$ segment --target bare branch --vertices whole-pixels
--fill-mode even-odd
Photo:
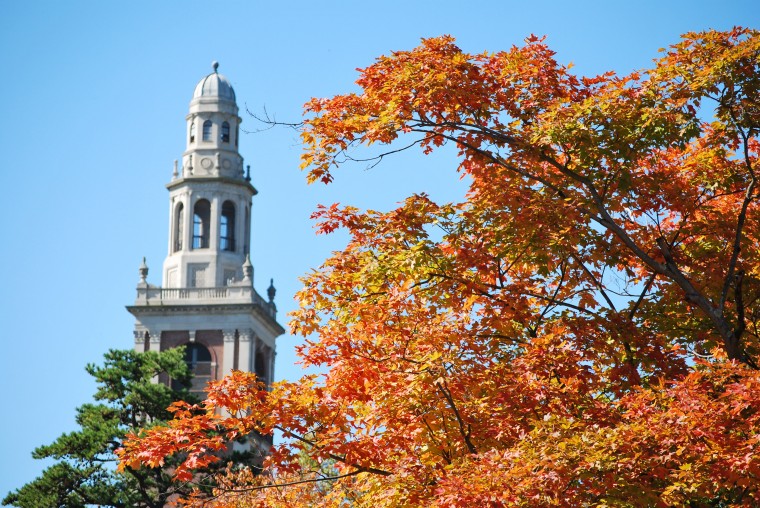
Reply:
[[[635,313],[638,309],[649,290],[656,277],[656,273],[652,273],[646,283],[641,293],[637,299],[634,305],[631,309],[628,315],[629,320],[633,319]]]
[[[729,265],[725,278],[719,304],[719,308],[722,314],[724,309],[729,289],[734,277],[734,273],[741,250],[741,241],[748,208],[752,201],[756,198],[754,192],[757,182],[749,153],[748,140],[746,135],[741,129],[739,131],[743,139],[743,144],[745,165],[750,176],[750,182],[745,192],[740,212],[737,218],[737,222]]]
[[[358,472],[366,472],[386,476],[392,475],[391,472],[372,467],[366,467],[349,461],[344,457],[328,452],[327,451],[327,456],[332,459],[353,467],[357,468]],[[297,434],[279,425],[275,425],[274,428],[281,431],[286,437],[290,437],[309,445],[318,450],[323,449],[319,445],[303,436]]]
[[[355,470],[348,473],[334,476],[326,476],[296,480],[288,482],[276,483],[239,488],[221,488],[217,485],[211,485],[199,483],[193,483],[196,485],[203,487],[212,487],[221,490],[225,493],[242,493],[274,488],[326,481],[333,481],[349,477],[355,476],[362,473],[366,473],[368,471],[360,470]]]
[[[477,450],[471,440],[471,425],[465,425],[446,383],[445,379],[442,378],[435,382],[435,385],[447,401],[454,414],[458,424],[460,433],[468,449],[471,454],[476,454]]]

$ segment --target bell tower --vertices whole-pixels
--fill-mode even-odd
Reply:
[[[175,168],[172,181],[168,185],[171,207],[169,245],[169,252],[163,267],[163,286],[167,288],[224,287],[231,280],[243,278],[242,267],[249,252],[251,197],[257,193],[243,170],[243,160],[238,151],[238,144],[240,119],[234,91],[226,78],[217,72],[218,63],[214,61],[212,73],[202,79],[196,86],[187,117],[186,149],[183,155],[181,169]]]
[[[253,372],[268,385],[274,378],[275,339],[285,331],[276,320],[275,290],[270,280],[266,300],[254,290],[254,271],[250,261],[251,198],[258,193],[251,183],[249,171],[244,171],[243,160],[238,150],[240,119],[234,90],[227,79],[218,72],[218,62],[213,62],[213,72],[200,80],[194,90],[186,120],[186,147],[181,164],[175,161],[171,181],[166,185],[169,192],[169,223],[168,254],[163,263],[161,287],[147,282],[148,268],[144,260],[140,268],[136,302],[126,308],[135,318],[135,349],[141,351],[186,346],[186,360],[195,374],[192,390],[201,396],[207,381],[221,378],[234,369]]]

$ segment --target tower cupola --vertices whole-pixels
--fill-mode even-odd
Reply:
[[[186,119],[187,123],[187,139],[186,148],[183,158],[183,177],[197,177],[220,176],[243,179],[243,158],[238,154],[239,136],[239,126],[242,120],[239,116],[234,89],[226,77],[218,73],[219,62],[212,62],[213,72],[202,78],[195,87]]]

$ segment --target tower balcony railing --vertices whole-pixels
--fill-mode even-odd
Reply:
[[[139,285],[137,289],[136,305],[182,305],[205,304],[253,304],[259,307],[267,314],[274,319],[276,315],[276,308],[273,302],[267,301],[256,292],[250,285],[210,287],[165,288],[149,285]]]

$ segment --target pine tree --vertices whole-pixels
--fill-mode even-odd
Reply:
[[[51,444],[38,447],[32,454],[35,459],[55,459],[56,463],[46,469],[39,477],[6,496],[2,505],[12,505],[23,508],[83,507],[93,505],[118,508],[139,507],[163,507],[171,495],[182,492],[183,486],[172,482],[167,471],[173,463],[169,460],[164,468],[131,470],[123,473],[115,471],[116,452],[127,432],[154,425],[172,417],[166,408],[175,401],[188,400],[191,396],[187,389],[192,376],[184,360],[183,347],[163,352],[138,353],[130,350],[112,350],[105,354],[103,366],[87,365],[86,371],[96,379],[97,387],[93,403],[86,403],[77,409],[76,422],[80,429],[62,435]],[[161,374],[167,375],[176,382],[171,386],[154,382],[155,377]]]

